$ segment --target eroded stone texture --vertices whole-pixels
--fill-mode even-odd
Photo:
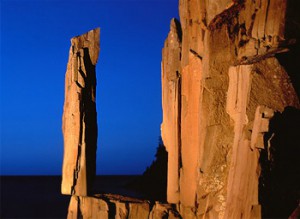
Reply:
[[[157,202],[156,202],[151,211],[149,217],[149,219],[160,219],[165,218],[172,219],[181,218],[181,217],[177,211],[169,204],[164,204]]]
[[[96,79],[95,66],[97,62],[99,51],[100,29],[98,28],[80,36],[71,39],[71,45],[69,53],[69,57],[65,79],[65,99],[63,117],[63,125],[62,127],[64,139],[64,153],[61,190],[62,194],[86,196],[88,194],[93,179],[95,175],[96,167],[97,130],[97,117],[95,100],[96,90]]]
[[[280,69],[280,66],[276,58],[268,58],[249,65],[236,66],[229,68],[229,85],[227,97],[227,112],[234,121],[234,139],[232,149],[231,159],[227,185],[227,198],[226,203],[225,218],[237,218],[241,215],[246,218],[260,217],[260,204],[258,200],[258,181],[260,173],[259,160],[260,150],[268,150],[267,146],[264,142],[263,136],[265,132],[268,132],[269,120],[274,115],[273,111],[283,111],[287,105],[299,107],[299,102],[295,99],[296,95],[294,91],[291,91],[289,98],[286,94],[288,90],[293,90],[291,84],[286,81],[288,77],[284,69]],[[230,97],[233,93],[237,93],[236,97]],[[287,87],[282,87],[280,83],[284,83]],[[270,70],[271,66],[273,66],[274,70]],[[256,86],[259,84],[265,84],[262,86]],[[239,78],[239,83],[235,80]],[[237,110],[229,110],[229,108],[235,109]],[[231,89],[237,89],[235,92]]]
[[[163,68],[162,73],[163,111],[164,119],[162,133],[163,140],[168,150],[169,160],[179,160],[179,164],[175,162],[169,163],[168,202],[176,203],[183,218],[261,218],[261,205],[259,198],[260,157],[263,150],[269,150],[272,146],[269,139],[264,139],[265,133],[269,132],[269,122],[275,112],[283,112],[288,105],[299,109],[299,99],[289,77],[291,67],[282,64],[282,60],[278,60],[278,54],[288,52],[300,38],[298,22],[294,20],[296,16],[291,16],[291,11],[297,11],[293,0],[285,1],[280,0],[258,1],[220,0],[216,1],[202,0],[179,0],[180,21],[182,32],[182,40],[179,48],[172,54],[181,54],[179,67],[177,58],[169,62],[165,61],[175,57],[170,55],[170,36],[172,32],[172,27],[163,50]],[[178,68],[180,75],[174,78],[180,82],[180,88],[166,77],[165,72],[172,71],[173,75]],[[170,141],[171,136],[179,136],[179,141]],[[180,119],[174,119],[175,112],[180,112]],[[174,176],[177,168],[179,173],[178,182]],[[179,199],[172,197],[179,192]],[[175,94],[181,98],[175,99]],[[176,194],[174,188],[178,189]],[[175,88],[170,89],[171,85]]]
[[[109,206],[107,202],[99,198],[90,197],[72,196],[70,201],[67,218],[69,219],[86,218],[99,218],[108,219],[109,217]]]
[[[157,202],[151,207],[148,201],[117,195],[105,194],[100,195],[95,195],[91,197],[84,197],[72,196],[70,201],[68,213],[68,219],[75,219],[79,218],[86,219],[90,218],[111,219],[113,218],[118,219],[169,219],[181,218],[179,214],[170,204],[161,204]]]

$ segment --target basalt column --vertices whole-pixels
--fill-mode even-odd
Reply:
[[[170,32],[166,41],[165,42],[165,46],[163,50],[162,73],[162,103],[164,111],[163,116],[163,122],[161,126],[162,137],[169,156],[168,157],[167,195],[167,199],[169,203],[177,203],[179,199],[179,182],[180,152],[180,124],[181,112],[180,114],[181,96],[180,92],[181,86],[181,81],[180,77],[181,71],[180,63],[181,47],[181,31],[179,22],[173,19],[170,26]]]
[[[298,11],[300,10],[299,1],[289,0],[179,0],[180,22],[176,22],[176,29],[172,19],[171,29],[164,46],[162,61],[162,84],[163,114],[162,137],[168,151],[168,201],[176,205],[183,218],[249,218],[274,217],[279,215],[264,214],[267,208],[272,211],[272,206],[266,206],[274,189],[280,190],[280,195],[288,201],[292,193],[286,185],[284,189],[270,176],[272,169],[265,165],[275,165],[279,170],[291,171],[279,163],[273,163],[272,153],[276,153],[277,147],[286,148],[291,155],[299,151],[299,138],[292,138],[298,143],[288,146],[289,139],[275,132],[280,126],[276,127],[274,119],[283,120],[286,113],[300,114],[299,93],[299,51],[300,31]],[[290,212],[298,206],[296,199],[290,201]],[[299,174],[288,180],[300,183]],[[294,161],[294,166],[289,164],[294,170],[299,165]],[[299,187],[295,186],[294,191],[299,192]],[[264,182],[261,178],[270,178]],[[279,217],[288,217],[287,213]]]
[[[71,45],[69,53],[69,57],[65,79],[65,99],[63,115],[63,123],[62,127],[64,140],[64,153],[62,179],[61,192],[64,194],[80,196],[86,196],[91,188],[91,184],[95,176],[96,166],[97,131],[97,116],[95,99],[96,91],[96,77],[95,66],[97,62],[99,53],[100,29],[98,28],[76,37],[71,39]]]

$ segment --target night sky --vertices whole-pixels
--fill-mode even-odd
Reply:
[[[1,134],[1,175],[60,175],[62,167],[63,147],[63,139],[61,127],[64,98],[64,80],[71,38],[97,27],[101,27],[100,45],[101,49],[97,67],[97,95],[98,131],[97,174],[141,174],[153,161],[160,134],[160,125],[162,118],[161,95],[161,51],[169,30],[171,17],[178,17],[178,0],[140,0],[132,1],[128,0],[110,1],[54,1],[0,0],[1,8],[1,81],[0,89],[1,105]]]

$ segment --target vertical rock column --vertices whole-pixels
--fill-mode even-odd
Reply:
[[[200,120],[200,114],[199,114],[202,95],[201,73],[202,67],[202,63],[201,59],[194,54],[190,52],[189,55],[189,65],[185,66],[182,71],[182,85],[181,94],[182,98],[181,111],[181,138],[182,146],[181,151],[182,163],[182,167],[180,170],[180,200],[183,205],[188,206],[192,206],[195,204],[197,184],[198,171],[197,170],[198,162],[200,154],[200,135],[199,137],[201,125],[199,124]]]
[[[181,95],[180,91],[181,87],[181,81],[180,77],[181,71],[180,67],[181,43],[181,31],[179,22],[173,19],[170,26],[170,31],[163,50],[162,71],[162,103],[164,111],[163,118],[163,122],[161,126],[161,131],[164,144],[168,152],[168,166],[167,189],[167,201],[170,203],[178,203],[179,199],[179,176],[180,156],[179,158],[180,150],[180,121],[181,115],[180,111],[181,99]]]
[[[242,215],[246,218],[255,218],[254,215],[250,217],[251,211],[251,207],[255,208],[258,204],[258,192],[257,188],[258,184],[258,175],[256,172],[258,168],[258,162],[259,154],[257,150],[250,150],[250,142],[246,135],[248,134],[244,130],[249,120],[246,113],[246,109],[249,101],[251,85],[251,74],[253,66],[251,65],[240,65],[242,66],[230,67],[229,70],[229,84],[227,98],[227,105],[226,109],[231,118],[234,122],[234,130],[235,134],[233,139],[231,168],[229,172],[228,181],[228,193],[226,213],[225,218],[237,218]],[[248,185],[247,181],[251,182]],[[239,192],[243,190],[243,193]],[[243,200],[242,202],[238,200]]]
[[[100,49],[99,45],[100,37],[100,29],[98,28],[76,37],[71,39],[71,45],[69,53],[69,57],[65,79],[65,99],[63,115],[63,123],[62,127],[64,140],[64,154],[61,190],[62,194],[81,196],[86,196],[91,188],[91,184],[95,176],[96,166],[97,131],[97,116],[95,99],[96,91],[96,76],[95,67],[97,62]]]

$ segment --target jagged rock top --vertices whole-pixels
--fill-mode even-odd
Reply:
[[[74,37],[71,39],[72,51],[73,53],[83,48],[87,48],[89,52],[90,58],[92,62],[93,65],[96,65],[98,59],[100,48],[100,28],[96,28],[82,35]]]

